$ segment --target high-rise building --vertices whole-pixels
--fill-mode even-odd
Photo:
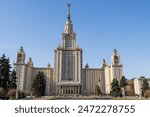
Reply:
[[[14,70],[16,71],[18,79],[18,90],[22,90],[25,91],[29,96],[32,92],[32,82],[36,75],[39,71],[43,71],[44,74],[46,79],[46,88],[45,95],[54,95],[52,94],[61,95],[68,95],[91,94],[95,94],[95,86],[99,86],[103,94],[109,94],[111,90],[111,83],[114,79],[118,79],[116,80],[120,81],[122,76],[123,76],[123,67],[121,63],[119,54],[118,54],[116,49],[114,49],[114,51],[111,57],[111,65],[107,65],[105,61],[105,59],[103,59],[101,66],[98,68],[90,68],[88,64],[87,63],[84,69],[82,66],[82,49],[77,46],[76,41],[76,34],[73,29],[73,25],[71,19],[70,8],[71,4],[68,4],[68,14],[67,18],[62,35],[62,39],[61,44],[54,51],[54,68],[52,68],[49,63],[48,66],[44,68],[38,68],[33,66],[33,63],[31,58],[29,58],[29,62],[25,63],[25,53],[23,47],[21,47],[19,51],[17,53],[17,59],[15,63],[14,64]]]
[[[62,41],[61,45],[57,48],[55,49],[54,68],[54,79],[56,79],[56,92],[59,94],[79,94],[81,93],[81,89],[82,71],[82,49],[77,46],[76,43],[76,34],[73,29],[73,25],[71,20],[70,11],[70,4],[68,4],[68,13],[67,20],[65,24],[64,31],[62,34]]]

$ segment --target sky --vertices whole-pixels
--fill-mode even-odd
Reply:
[[[150,6],[150,0],[71,0],[71,19],[73,23],[75,31],[77,35],[77,41],[79,45],[83,50],[83,68],[87,62],[91,68],[95,67],[99,68],[101,64],[102,59],[105,58],[108,65],[110,63],[111,56],[114,49],[118,49],[117,50],[121,57],[121,62],[123,65],[123,71],[126,78],[130,79],[136,77],[143,76],[150,77]],[[0,0],[0,57],[3,53],[10,58],[11,64],[16,60],[16,53],[22,45],[26,53],[26,62],[31,57],[35,67],[43,67],[50,63],[53,67],[54,59],[54,50],[61,42],[61,34],[63,31],[67,15],[67,4],[68,0]]]

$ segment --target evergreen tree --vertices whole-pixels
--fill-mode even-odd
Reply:
[[[122,92],[121,87],[120,87],[117,79],[113,79],[113,81],[111,85],[111,90],[110,95],[114,97],[122,97]]]
[[[10,79],[9,88],[12,89],[16,89],[17,87],[17,81],[16,72],[14,70],[11,72]]]
[[[98,96],[100,95],[101,91],[99,86],[97,84],[95,87],[95,95]]]
[[[126,80],[128,80],[124,77],[126,76],[122,76],[120,83],[120,86],[122,90],[122,95],[125,96],[125,89],[124,89],[127,84]]]
[[[44,96],[45,94],[46,84],[46,80],[43,72],[38,72],[34,80],[33,79],[33,83],[32,87],[33,85],[34,94],[38,97]]]
[[[149,85],[147,79],[144,79],[142,87],[142,96],[144,96],[144,92],[149,89]]]
[[[122,87],[122,88],[126,86],[127,85],[126,80],[128,80],[124,77],[126,76],[122,76],[122,78],[120,82],[120,87]]]
[[[0,57],[0,87],[4,88],[5,92],[6,91],[8,84],[9,80],[10,72],[11,67],[9,63],[10,63],[9,58],[5,58],[7,57],[3,54],[3,55],[4,56]]]

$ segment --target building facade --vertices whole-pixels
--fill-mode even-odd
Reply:
[[[147,79],[147,81],[150,87],[150,78],[145,78],[144,76],[140,76],[142,77],[133,78],[134,84],[134,90],[136,95],[142,96],[142,88],[144,79]]]
[[[123,75],[123,66],[121,63],[120,57],[115,48],[111,57],[111,63],[110,65],[106,64],[105,59],[102,60],[102,65],[98,68],[90,68],[88,64],[83,68],[82,63],[82,55],[83,51],[82,50],[76,43],[76,34],[73,29],[73,25],[71,20],[70,9],[70,4],[68,4],[68,13],[67,20],[65,24],[63,33],[62,34],[62,38],[61,45],[54,50],[54,68],[52,68],[49,63],[48,66],[44,68],[38,68],[33,66],[33,63],[31,58],[30,57],[27,63],[25,63],[25,52],[22,46],[19,51],[17,53],[17,58],[15,63],[14,64],[14,70],[16,71],[18,79],[18,90],[22,90],[26,92],[27,94],[31,94],[32,92],[32,82],[36,75],[39,71],[43,71],[46,79],[46,88],[45,95],[68,95],[91,94],[95,94],[95,88],[97,84],[100,87],[102,94],[109,94],[111,90],[111,84],[113,80],[114,79],[118,79],[116,80],[120,81]]]
[[[70,4],[68,4],[68,13],[67,20],[65,24],[64,31],[62,34],[62,41],[61,45],[57,48],[56,48],[54,52],[55,56],[54,61],[54,79],[56,79],[56,93],[59,94],[81,94],[81,89],[82,71],[82,49],[77,46],[76,43],[76,34],[73,29],[73,25],[71,20],[70,11]]]

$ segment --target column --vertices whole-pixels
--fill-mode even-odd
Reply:
[[[67,88],[66,86],[66,95],[68,93]]]
[[[78,94],[78,87],[76,85],[76,94]]]
[[[58,87],[58,96],[59,94],[59,85]]]
[[[76,95],[76,85],[74,88],[75,93]]]
[[[61,94],[61,86],[59,86],[59,94]]]
[[[66,95],[68,93],[67,86],[66,88]]]
[[[69,94],[71,94],[70,87],[69,88]]]
[[[74,89],[74,85],[73,88],[73,94],[75,94]]]
[[[66,94],[66,87],[64,87],[64,94]]]
[[[64,95],[64,87],[62,87],[63,93]]]
[[[72,94],[72,87],[70,87],[70,94]]]
[[[63,96],[63,87],[61,87],[61,93]]]
[[[80,94],[80,87],[78,85],[78,94]]]

